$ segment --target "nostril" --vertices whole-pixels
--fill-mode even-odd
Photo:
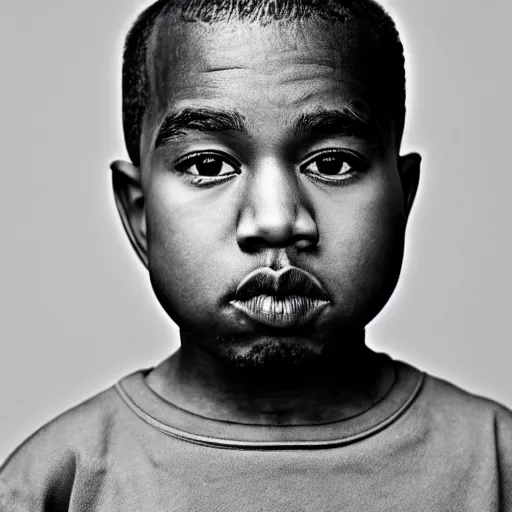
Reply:
[[[240,244],[245,251],[250,252],[257,252],[262,249],[266,245],[263,239],[259,237],[255,236],[247,236],[249,237],[244,237]]]
[[[305,237],[298,235],[294,238],[293,244],[298,250],[305,251],[310,251],[315,249],[318,245],[318,239],[311,237]]]

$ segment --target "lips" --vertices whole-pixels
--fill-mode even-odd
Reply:
[[[317,278],[304,270],[293,267],[288,267],[275,271],[268,267],[263,267],[252,272],[241,281],[236,290],[235,297],[230,303],[238,310],[253,320],[264,325],[277,328],[288,328],[302,326],[312,321],[330,302],[327,294]]]

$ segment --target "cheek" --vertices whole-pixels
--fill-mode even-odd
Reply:
[[[154,185],[146,196],[147,224],[148,229],[149,267],[152,283],[159,300],[170,315],[183,317],[191,308],[198,316],[208,314],[208,307],[219,300],[219,290],[224,290],[228,278],[225,274],[227,252],[232,241],[230,221],[232,205],[224,203],[222,210],[214,206],[219,203],[203,191],[191,190],[175,180],[164,179],[160,184],[156,178]]]
[[[323,214],[318,220],[323,242],[322,246],[323,258],[326,265],[326,276],[331,286],[336,288],[337,295],[346,308],[357,308],[363,304],[384,302],[388,299],[396,284],[402,261],[405,224],[405,219],[401,187],[398,177],[389,179],[382,173],[375,173],[374,177],[353,188],[348,187],[338,200],[324,203]]]

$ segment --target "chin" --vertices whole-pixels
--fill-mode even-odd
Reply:
[[[300,368],[309,365],[318,359],[321,354],[321,348],[312,346],[310,343],[304,343],[301,339],[284,337],[278,338],[269,338],[265,337],[242,347],[232,347],[224,354],[225,360],[233,369],[272,372],[272,370],[291,370],[295,368]]]

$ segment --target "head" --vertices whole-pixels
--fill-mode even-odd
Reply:
[[[153,287],[162,306],[181,329],[184,350],[187,345],[221,360],[263,363],[290,358],[295,361],[313,359],[327,353],[353,350],[351,343],[387,302],[398,280],[403,254],[405,227],[417,187],[420,156],[399,154],[405,114],[405,87],[403,50],[391,18],[372,0],[307,1],[301,0],[174,0],[156,2],[142,14],[127,38],[123,74],[123,116],[126,143],[131,162],[115,161],[112,166],[116,204],[133,247],[148,270]],[[302,302],[290,321],[265,321],[265,307],[282,319],[283,310],[296,303],[275,298],[273,305],[263,307],[261,295],[284,294],[290,269],[317,283],[324,294],[318,307]],[[255,286],[267,287],[250,306],[240,307],[240,286],[258,272]],[[304,281],[287,294],[297,298]]]

